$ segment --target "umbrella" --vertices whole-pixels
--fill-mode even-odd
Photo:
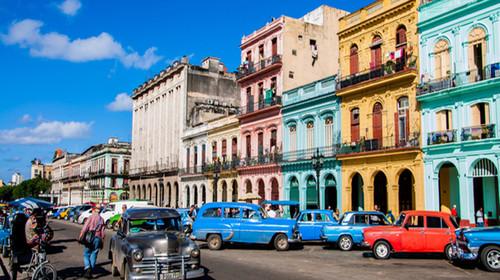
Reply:
[[[242,195],[241,195],[238,200],[240,201],[255,200],[259,200],[262,198],[258,195],[253,193],[247,193]]]
[[[9,205],[14,207],[21,208],[27,208],[31,209],[40,208],[45,209],[54,207],[53,206],[53,204],[49,202],[31,197],[27,197],[25,198],[21,198],[9,203]]]

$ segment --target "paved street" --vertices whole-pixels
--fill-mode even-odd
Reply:
[[[498,274],[490,273],[474,267],[469,267],[465,269],[454,266],[441,258],[441,256],[430,255],[408,256],[398,256],[386,261],[374,260],[369,253],[360,251],[342,252],[335,249],[326,248],[321,244],[314,244],[287,252],[278,252],[265,246],[260,247],[250,246],[232,246],[220,251],[202,250],[202,263],[208,273],[205,279],[298,279],[400,279],[463,279],[498,279]],[[81,279],[80,275],[82,267],[82,249],[75,239],[81,226],[61,221],[52,221],[51,224],[55,231],[55,238],[49,259],[57,269],[61,279]],[[112,279],[110,272],[110,264],[105,253],[99,255],[98,264],[99,268],[96,274],[96,279]],[[108,240],[113,233],[108,231],[105,248],[108,248]]]

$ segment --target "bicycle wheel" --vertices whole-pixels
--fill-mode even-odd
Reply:
[[[57,272],[55,268],[49,263],[44,263],[37,267],[34,272],[31,279],[34,280],[57,280]]]

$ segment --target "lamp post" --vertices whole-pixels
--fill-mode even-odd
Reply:
[[[220,163],[217,159],[214,164],[214,168],[213,177],[214,181],[213,194],[213,202],[216,202],[217,200],[217,186],[220,173]]]
[[[313,167],[316,172],[316,178],[317,198],[317,208],[320,209],[320,172],[323,166],[324,158],[323,154],[320,154],[319,149],[320,148],[317,148],[316,153],[311,157]]]

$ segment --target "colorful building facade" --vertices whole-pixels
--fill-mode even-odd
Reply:
[[[336,82],[336,77],[333,76],[284,92],[282,113],[283,119],[283,152],[280,162],[283,177],[284,189],[284,198],[288,200],[300,201],[300,209],[317,208],[317,193],[316,172],[313,167],[311,158],[318,152],[325,157],[320,173],[320,205],[322,209],[330,207],[332,209],[341,208],[341,190],[340,185],[341,179],[340,162],[336,160],[336,153],[340,143],[340,129],[341,125],[340,106],[340,100],[335,96]]]
[[[369,210],[377,208],[384,212],[390,210],[394,213],[409,209],[424,209],[422,154],[420,150],[420,116],[416,100],[416,90],[418,75],[418,39],[416,30],[417,12],[417,0],[379,0],[340,19],[340,75],[336,93],[341,99],[342,145],[337,156],[342,165],[342,207],[344,211],[364,209]]]
[[[280,113],[282,102],[282,92],[313,81],[319,79],[327,77],[338,71],[338,39],[336,33],[338,29],[338,19],[348,12],[325,6],[321,6],[302,17],[298,19],[282,16],[249,35],[242,38],[241,45],[241,65],[238,70],[238,82],[240,86],[242,107],[239,117],[240,124],[241,152],[241,163],[237,169],[240,177],[239,184],[242,193],[259,195],[262,199],[280,199],[284,197],[281,171],[278,163],[280,154],[282,150],[282,122]]]
[[[419,7],[420,59],[421,84],[418,93],[418,98],[422,111],[422,135],[425,169],[425,209],[447,211],[456,205],[463,224],[475,224],[475,214],[480,207],[491,224],[498,224],[500,212],[499,176],[498,171],[500,164],[500,129],[498,125],[500,118],[500,3],[496,1],[461,0],[442,0],[440,1],[426,1]]]

